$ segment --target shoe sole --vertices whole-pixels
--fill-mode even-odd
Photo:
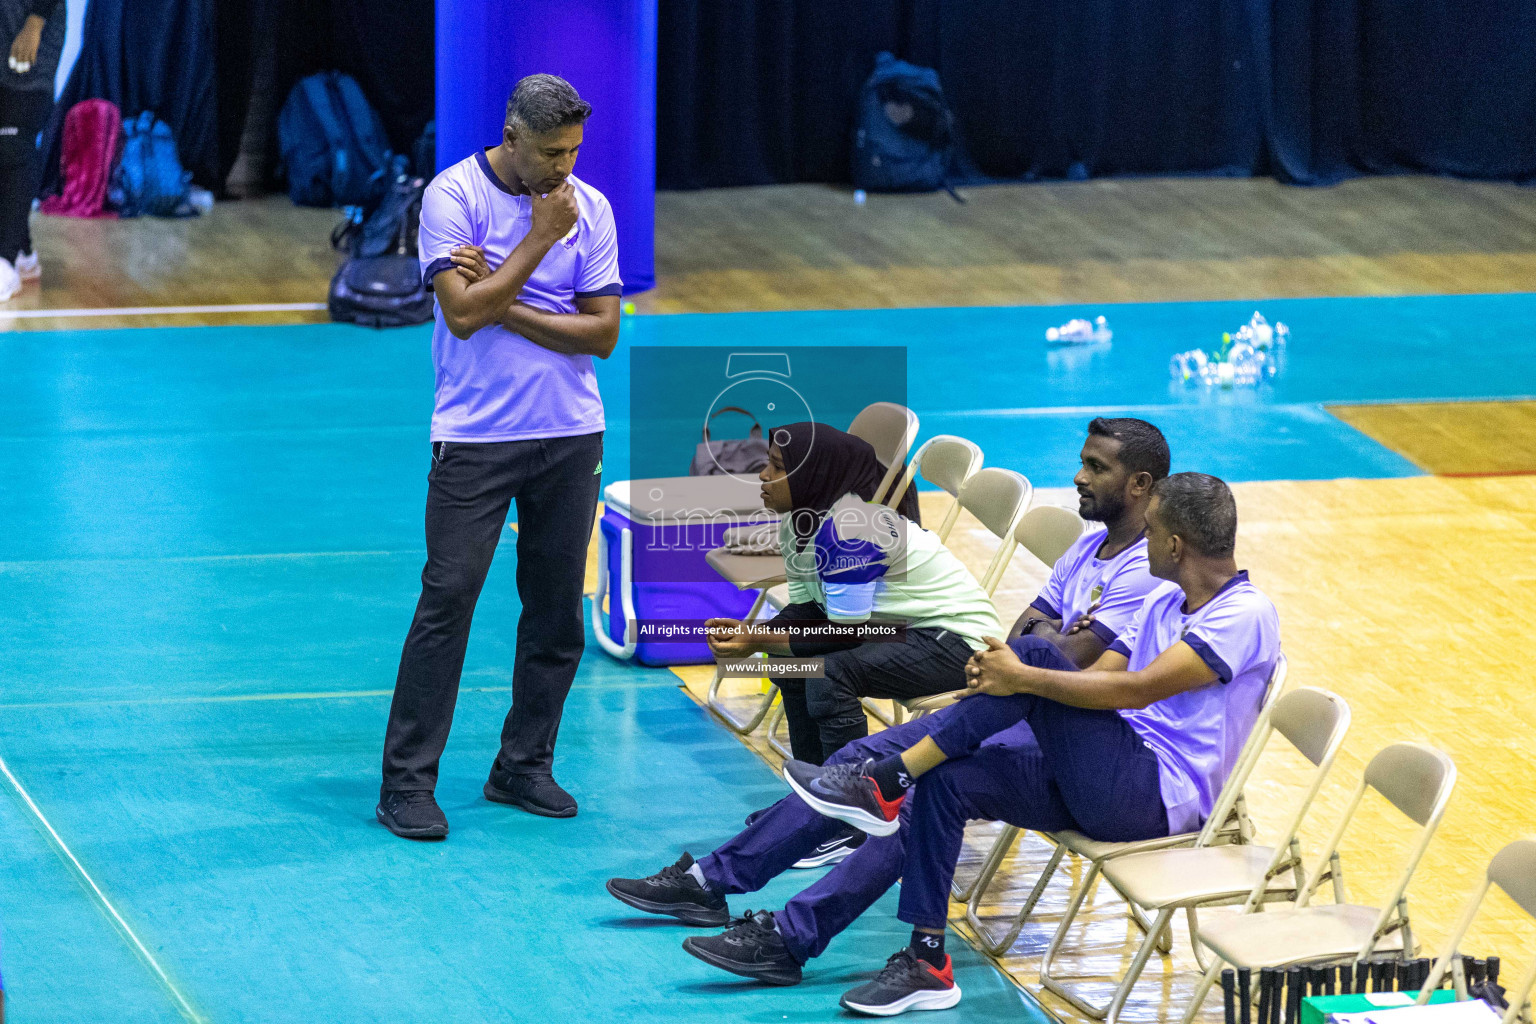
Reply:
[[[376,807],[376,818],[388,831],[397,836],[410,839],[443,839],[447,837],[449,830],[447,826],[428,826],[421,828],[407,828],[400,826],[380,807]]]
[[[797,971],[792,974],[771,969],[756,969],[746,968],[717,956],[706,949],[696,945],[692,938],[683,941],[683,949],[696,958],[710,965],[734,974],[776,986],[789,986],[797,984],[801,981],[801,974]]]
[[[615,888],[612,879],[604,885],[607,891],[619,901],[635,909],[654,914],[673,917],[684,924],[700,927],[723,927],[729,923],[729,912],[724,910],[716,910],[695,904],[691,905],[666,904],[645,900],[628,895]]]
[[[851,856],[854,850],[844,847],[826,854],[803,858],[792,865],[793,869],[806,870],[837,864]]]
[[[941,1010],[951,1008],[959,1002],[962,994],[959,985],[946,990],[923,990],[915,992],[891,1003],[880,1006],[858,1004],[850,1000],[845,996],[840,999],[840,1005],[851,1011],[871,1016],[893,1016],[915,1010]]]
[[[899,820],[887,821],[861,809],[829,802],[817,796],[799,784],[790,773],[784,773],[783,778],[797,795],[820,814],[842,821],[872,835],[887,836],[895,833],[899,828]]]
[[[567,810],[554,810],[523,799],[509,792],[497,789],[487,783],[483,788],[483,793],[486,799],[492,802],[518,807],[536,815],[553,818],[570,818],[577,816],[578,808],[574,807]]]

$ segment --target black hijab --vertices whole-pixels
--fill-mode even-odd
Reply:
[[[862,439],[824,424],[800,422],[772,428],[768,440],[780,448],[788,479],[792,504],[791,521],[797,540],[797,550],[803,550],[806,543],[815,533],[822,518],[838,500],[851,493],[870,502],[886,472],[871,445]],[[899,514],[920,526],[916,486],[908,488],[897,508]]]

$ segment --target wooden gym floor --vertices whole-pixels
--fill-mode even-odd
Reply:
[[[847,191],[815,185],[659,195],[656,290],[635,300],[642,313],[1536,292],[1536,192],[1506,185],[1399,176],[1309,190],[1243,179],[1118,180],[969,189],[963,206],[944,196],[874,196],[858,207]],[[1236,486],[1242,520],[1240,559],[1279,605],[1294,683],[1328,687],[1351,701],[1355,725],[1317,819],[1326,821],[1371,751],[1395,738],[1422,736],[1450,751],[1462,772],[1457,796],[1412,890],[1416,926],[1427,951],[1436,951],[1474,878],[1502,840],[1536,831],[1532,746],[1536,723],[1526,680],[1536,590],[1536,480],[1536,467],[1536,411],[1530,401],[1330,406],[1334,415],[1434,475],[1403,479],[1248,482]],[[79,222],[37,218],[34,223],[46,279],[0,310],[0,331],[125,326],[314,322],[323,311],[7,318],[8,312],[275,303],[322,303],[335,260],[325,243],[336,214],[295,208],[281,197],[219,205],[209,217],[186,221]],[[1136,937],[1105,888],[1062,968],[1090,984],[1121,969]],[[1401,832],[1376,808],[1344,845],[1352,897],[1368,900],[1395,868]],[[1171,957],[1151,964],[1126,1018],[1163,1021],[1177,1014],[1193,981],[1193,962],[1181,931]],[[1498,897],[1468,943],[1477,953],[1501,952],[1517,969],[1536,947],[1536,931]],[[1039,994],[1033,968],[1065,898],[1065,871],[1002,964],[1024,988]],[[1016,906],[1045,847],[1023,842],[992,897],[999,915]],[[1252,792],[1261,831],[1283,806],[1293,766],[1264,764]],[[1022,554],[998,600],[1006,619],[1031,599],[1045,569]],[[986,554],[982,533],[962,528],[957,545],[977,565]],[[1042,995],[1042,1005],[1068,1021],[1077,1018],[1061,1001]],[[966,858],[974,866],[989,832],[979,826]],[[678,670],[696,695],[704,672]],[[1304,834],[1315,850],[1320,828]]]

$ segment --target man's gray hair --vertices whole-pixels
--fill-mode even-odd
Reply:
[[[557,76],[546,74],[535,74],[523,78],[517,83],[507,103],[506,124],[515,130],[541,136],[563,127],[583,124],[591,115],[592,109],[568,82]]]
[[[1166,477],[1155,484],[1152,493],[1159,501],[1157,517],[1170,533],[1179,536],[1199,554],[1214,558],[1230,557],[1234,554],[1237,529],[1237,511],[1232,493],[1223,481],[1213,476],[1191,472],[1183,472]]]

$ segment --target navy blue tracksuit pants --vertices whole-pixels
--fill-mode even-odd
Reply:
[[[998,820],[1037,831],[1075,830],[1104,841],[1126,841],[1167,835],[1156,757],[1125,719],[1113,711],[1079,709],[1041,698],[1022,695],[1007,697],[975,696],[928,716],[846,745],[828,763],[887,757],[908,749],[927,735],[952,759],[921,777],[901,808],[901,828],[890,837],[871,836],[850,856],[794,898],[774,917],[789,950],[802,963],[824,951],[828,943],[899,879],[903,880],[898,917],[913,926],[942,929],[947,923],[949,891],[968,819]],[[699,862],[711,886],[727,894],[755,891],[844,827],[791,794],[765,811],[741,833]],[[1076,670],[1051,643],[1025,636],[1009,642],[1024,662],[1051,669]]]

